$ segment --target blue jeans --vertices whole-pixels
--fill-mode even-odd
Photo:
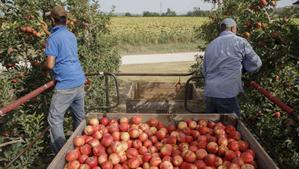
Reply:
[[[209,113],[234,113],[238,116],[240,116],[240,109],[237,97],[229,98],[219,98],[209,97],[205,97],[206,108],[206,112]]]
[[[54,95],[53,96],[51,102],[48,118],[48,122],[50,127],[50,132],[51,144],[54,152],[56,155],[63,146],[66,140],[65,137],[63,125],[65,112],[70,108],[72,114],[73,122],[73,129],[77,128],[82,120],[85,118],[84,105],[84,98],[85,94],[84,89],[84,85],[81,86],[76,88],[60,90],[55,89]]]

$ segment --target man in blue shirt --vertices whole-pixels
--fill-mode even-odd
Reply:
[[[227,18],[222,21],[220,25],[220,35],[209,44],[205,51],[203,66],[203,70],[202,71],[205,78],[205,92],[206,112],[211,113],[236,113],[239,117],[240,113],[240,109],[239,104],[237,98],[238,93],[243,91],[243,85],[241,79],[243,69],[248,72],[253,72],[257,71],[261,67],[262,63],[260,58],[255,52],[250,45],[247,40],[243,38],[236,35],[237,29],[237,25],[235,21],[231,18]]]
[[[57,6],[52,9],[51,14],[51,18],[54,26],[48,39],[46,48],[45,52],[46,58],[46,67],[52,71],[56,82],[55,91],[53,96],[51,102],[48,118],[48,122],[50,126],[50,132],[51,142],[54,152],[57,153],[61,149],[65,142],[65,138],[63,126],[65,112],[70,108],[72,113],[73,121],[73,129],[77,128],[80,123],[85,117],[84,106],[84,98],[85,94],[84,89],[84,83],[86,79],[79,60],[78,55],[77,41],[75,35],[67,29],[66,24],[67,18],[67,14],[62,6]]]

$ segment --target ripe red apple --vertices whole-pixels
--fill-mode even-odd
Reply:
[[[208,154],[206,150],[204,149],[198,149],[196,152],[196,156],[198,160],[203,160]]]
[[[255,169],[255,167],[253,165],[249,164],[245,164],[241,166],[241,169]]]
[[[149,162],[152,157],[150,153],[147,153],[143,154],[143,158],[142,156],[143,161],[148,162]]]
[[[237,164],[233,163],[227,168],[230,169],[240,169],[240,166]]]
[[[92,148],[89,144],[86,144],[82,146],[79,148],[81,154],[84,154],[88,156],[91,152]]]
[[[235,139],[236,140],[240,140],[241,139],[241,135],[238,131],[234,131],[230,133],[229,134],[229,138]]]
[[[250,163],[253,162],[254,158],[252,154],[249,152],[243,152],[241,155],[242,160],[246,163]]]
[[[138,138],[140,133],[138,129],[133,129],[135,128],[129,130],[130,137],[134,139],[134,138]]]
[[[201,127],[206,127],[207,125],[207,120],[200,119],[198,122],[198,126]]]
[[[142,120],[141,116],[136,115],[134,116],[133,116],[131,120],[133,124],[139,124],[143,121]]]
[[[87,164],[80,164],[82,165],[78,168],[81,169],[91,169],[91,167]],[[92,169],[94,169],[93,167]]]
[[[120,123],[119,126],[120,131],[125,132],[127,132],[129,129],[129,124],[127,123]]]
[[[144,162],[146,163],[143,163],[143,169],[150,169],[150,164],[148,162]]]
[[[163,140],[166,136],[167,133],[165,131],[161,130],[160,130],[156,132],[156,137],[157,135],[158,140]]]
[[[107,126],[109,123],[109,119],[106,117],[102,117],[100,120],[102,125],[103,124],[105,126]]]
[[[129,148],[127,151],[127,157],[130,158],[137,157],[138,153],[139,154],[137,149],[135,148]]]
[[[114,153],[113,153],[109,155],[109,159],[113,165],[115,165],[119,163],[120,163],[120,158],[118,154]]]
[[[130,168],[134,169],[139,167],[141,163],[139,159],[135,157],[132,158],[128,160],[128,164],[129,168]]]
[[[239,151],[239,143],[236,141],[232,141],[228,144],[228,148],[233,151]]]
[[[169,125],[168,123],[167,130],[170,134],[171,132],[176,130],[176,128],[175,124],[171,123]]]
[[[79,169],[80,166],[80,162],[76,160],[74,160],[68,163],[68,169]]]
[[[113,140],[115,141],[119,141],[120,139],[120,132],[116,131],[112,133]]]
[[[179,155],[177,155],[173,157],[172,162],[174,166],[180,166],[182,164],[183,160],[183,158]]]
[[[194,139],[197,139],[200,134],[199,131],[195,130],[193,130],[192,129],[191,134]]]
[[[208,121],[207,127],[210,128],[214,128],[216,124],[216,123],[212,121]]]
[[[255,159],[255,152],[251,149],[249,149],[245,152],[250,152],[248,153],[252,154],[252,155]]]
[[[84,130],[84,134],[88,135],[92,135],[94,132],[94,127],[90,125],[89,125],[87,126],[86,126]]]
[[[119,164],[115,164],[117,165],[114,165],[113,169],[123,169],[122,165]]]
[[[208,154],[205,158],[204,160],[207,165],[210,166],[215,166],[216,159],[216,155],[212,154]]]
[[[173,169],[174,168],[171,162],[169,161],[164,161],[159,165],[159,169]]]
[[[126,117],[121,117],[119,121],[121,125],[121,123],[129,123],[129,119]]]
[[[98,163],[101,164],[107,161],[108,159],[108,155],[105,153],[101,153],[103,154],[99,154],[98,159]]]
[[[94,138],[92,139],[87,143],[92,147],[95,147],[99,145],[100,145],[100,141],[97,139]]]
[[[122,141],[129,141],[130,139],[130,134],[127,132],[122,132],[120,137]]]
[[[192,120],[188,125],[189,128],[192,129],[196,129],[197,127],[197,123],[196,122]]]
[[[152,146],[152,142],[149,140],[147,140],[143,142],[143,146],[147,147],[147,148],[151,146]]]
[[[94,156],[90,157],[88,157],[85,162],[87,164],[92,168],[97,166],[98,162],[97,158]]]
[[[85,139],[85,143],[87,143],[94,138],[91,136],[83,135],[84,139]]]
[[[242,152],[246,151],[249,147],[249,143],[245,141],[241,140],[237,143],[239,143],[239,150]]]
[[[160,154],[163,156],[161,157],[166,156],[170,156],[172,152],[172,145],[168,144],[165,144],[165,145],[161,147],[160,152]]]
[[[113,169],[113,165],[112,162],[108,161],[105,161],[107,162],[104,162],[101,164],[101,168],[104,169]]]
[[[73,140],[73,144],[77,147],[81,146],[85,144],[85,138],[82,136],[76,136]]]
[[[73,161],[78,159],[80,154],[76,151],[78,150],[72,150],[68,151],[66,155],[66,159],[68,162]]]
[[[150,161],[150,166],[159,166],[162,161],[160,157],[152,157]]]
[[[148,139],[148,135],[144,132],[143,132],[139,135],[138,139],[143,142],[147,140]]]
[[[217,153],[219,148],[217,143],[215,142],[209,142],[207,145],[207,152],[216,154]]]
[[[206,163],[202,160],[197,160],[195,163],[196,167],[199,169],[204,169],[206,167]]]
[[[232,162],[232,163],[239,164],[237,165],[242,166],[244,163],[245,162],[241,159],[243,158],[237,157],[233,159]]]
[[[237,156],[234,151],[230,150],[227,150],[225,153],[225,158],[224,159],[228,161],[232,161],[236,156],[237,158]]]
[[[152,118],[146,122],[152,127],[157,127],[159,123],[159,121],[157,119],[153,118]]]
[[[105,134],[102,139],[101,142],[102,145],[106,147],[108,147],[112,144],[113,140],[113,137],[109,134]]]
[[[102,132],[98,131],[94,132],[95,133],[91,136],[94,138],[98,140],[100,140],[101,139],[103,135]]]
[[[211,130],[207,127],[200,127],[199,130],[200,134],[203,135],[208,134],[210,131]]]
[[[215,166],[217,167],[223,164],[223,162],[222,158],[218,157],[216,157]]]
[[[78,160],[82,165],[88,157],[88,155],[83,154],[79,156]]]
[[[148,149],[144,146],[141,146],[141,148],[140,146],[138,150],[139,154],[143,155],[147,153],[148,153]]]
[[[189,150],[187,150],[187,152],[183,154],[183,156],[184,160],[191,163],[195,162],[196,158],[196,154],[193,152]]]
[[[99,125],[99,120],[96,118],[91,118],[88,122],[88,124],[94,126]]]
[[[230,150],[226,147],[228,146],[222,145],[220,145],[217,153],[219,156],[224,156],[227,150]]]
[[[178,125],[178,129],[182,130],[187,127],[188,127],[186,122],[184,121],[180,121]]]
[[[236,128],[232,125],[227,125],[225,129],[226,133],[230,134],[231,133],[236,131]]]

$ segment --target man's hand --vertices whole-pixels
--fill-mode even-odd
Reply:
[[[40,22],[41,27],[45,33],[49,36],[51,33],[49,32],[47,23],[42,20],[38,21]]]

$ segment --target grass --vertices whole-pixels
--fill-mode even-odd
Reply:
[[[195,63],[195,61],[193,62],[179,62],[159,63],[143,64],[123,65],[120,68],[120,72],[131,73],[188,73],[191,65]],[[133,77],[135,76],[131,77],[127,76],[129,77],[120,77],[120,79],[126,82],[138,81],[157,82],[177,82],[179,79],[179,77],[160,77],[156,76],[146,77]],[[182,82],[186,82],[186,80],[191,77],[180,77],[181,81]]]
[[[201,42],[190,42],[188,43],[176,43],[158,44],[139,45],[132,46],[134,45],[132,45],[124,44],[119,46],[120,52],[121,55],[138,54],[146,54],[165,53],[170,53],[183,52],[198,51],[197,47],[198,47]]]

